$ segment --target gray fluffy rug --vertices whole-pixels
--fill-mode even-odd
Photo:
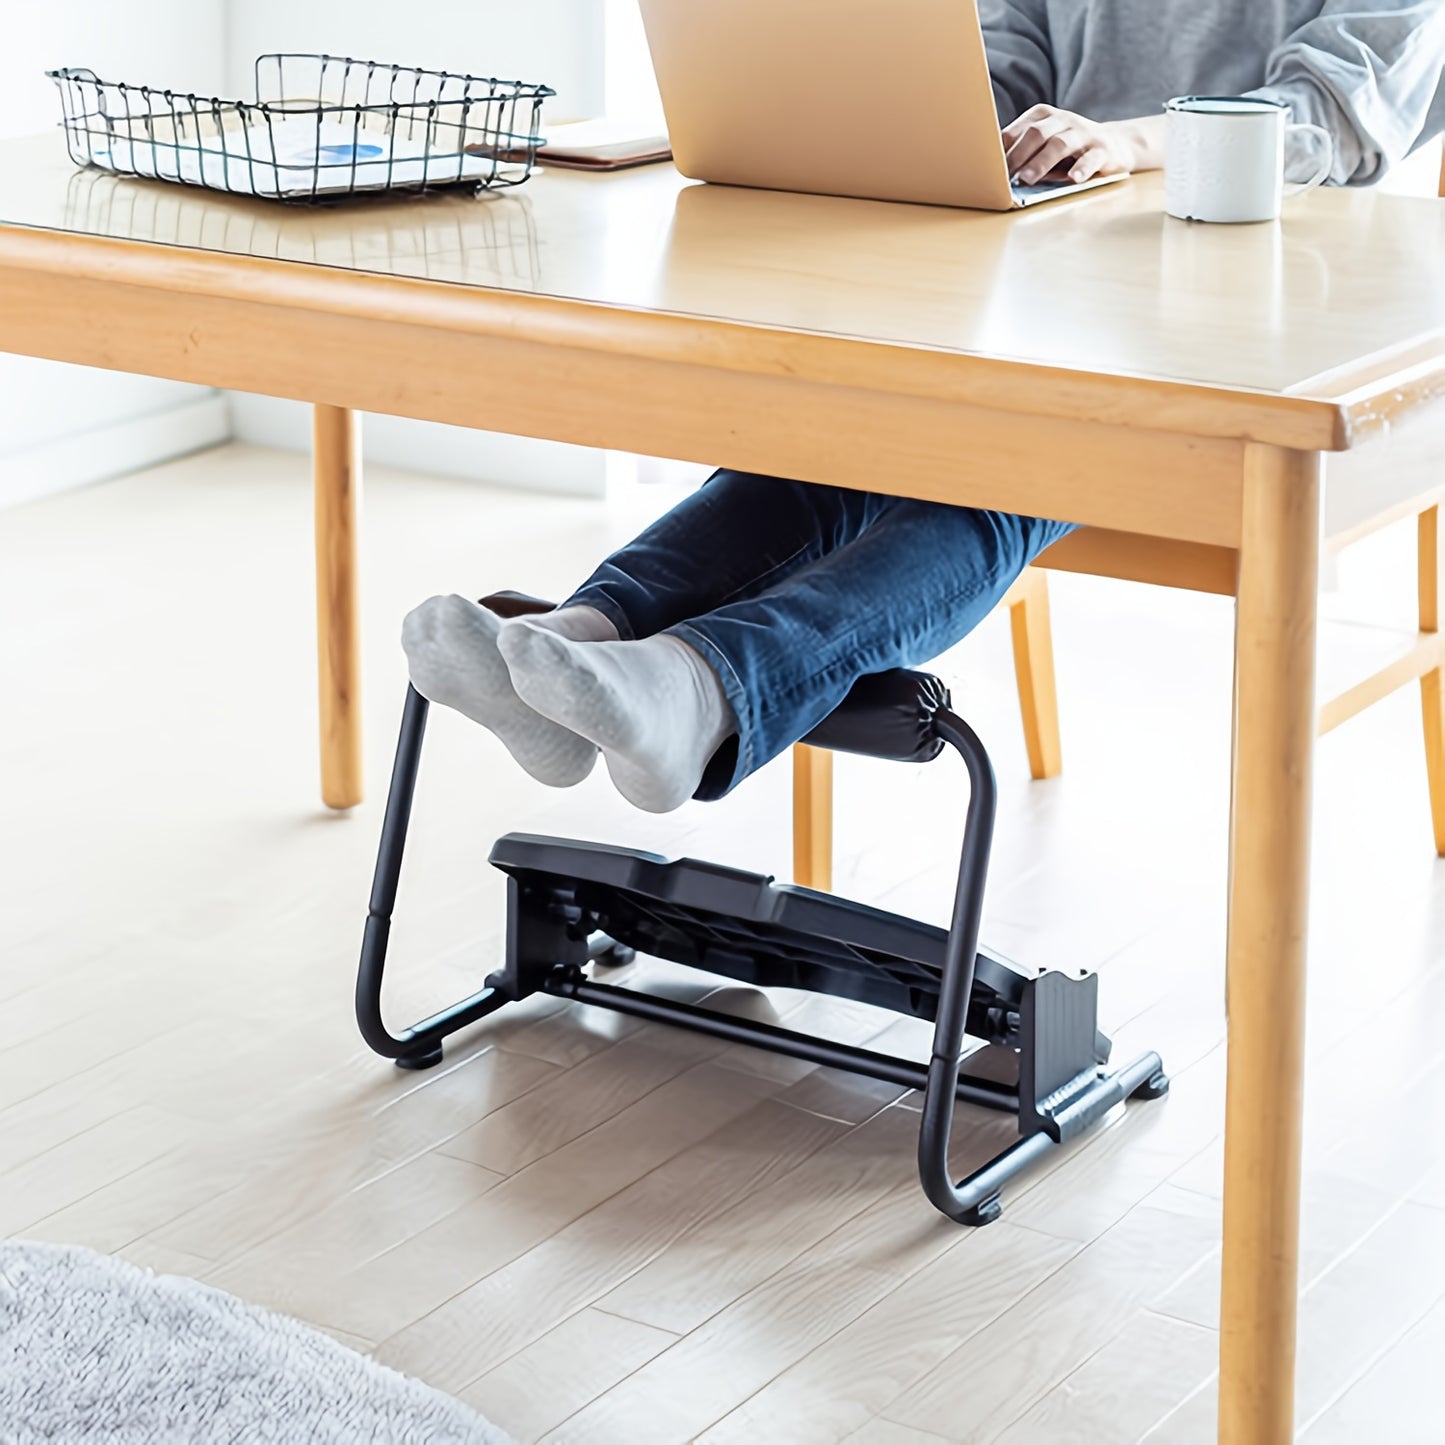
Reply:
[[[377,1364],[304,1324],[256,1308],[193,1280],[151,1274],[125,1262],[82,1248],[18,1241],[0,1242],[0,1439],[5,1445],[81,1441],[167,1445],[171,1442],[415,1442],[430,1445],[507,1445],[507,1437],[463,1405],[423,1384]]]

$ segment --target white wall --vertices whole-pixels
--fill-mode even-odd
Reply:
[[[605,453],[566,444],[383,415],[365,414],[362,427],[362,455],[366,462],[493,484],[582,496],[602,496],[607,488],[607,465]],[[301,403],[251,394],[231,393],[228,397],[232,434],[238,440],[295,452],[311,449],[311,408]]]
[[[227,12],[228,84],[245,95],[253,90],[252,64],[256,55],[272,51],[321,52],[548,84],[558,92],[544,112],[555,119],[599,115],[603,97],[603,14],[601,0],[417,0],[399,4],[392,0],[230,0]]]
[[[637,0],[605,0],[606,50],[605,86],[605,107],[608,117],[660,131],[665,130],[662,108]]]
[[[103,78],[207,90],[222,84],[225,72],[223,47],[225,0],[13,0],[5,6],[0,45],[0,135],[30,134],[47,128],[59,120],[59,106],[53,83],[42,74],[45,69],[66,66],[91,68]]]
[[[172,382],[0,355],[0,506],[142,466],[224,438],[227,428],[224,402],[216,392]],[[103,76],[211,89],[223,79],[224,0],[11,0],[0,23],[0,138],[35,133],[58,123],[58,95],[43,71],[61,66],[86,66]]]

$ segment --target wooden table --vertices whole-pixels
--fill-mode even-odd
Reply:
[[[1220,1437],[1229,1442],[1283,1442],[1292,1434],[1303,1030],[1320,542],[1426,506],[1439,487],[1445,412],[1445,206],[1364,192],[1319,191],[1293,204],[1284,226],[1202,228],[1165,219],[1153,178],[1012,217],[685,185],[667,166],[607,177],[543,173],[515,194],[301,210],[74,172],[52,138],[0,146],[0,349],[315,402],[323,797],[337,808],[360,800],[355,594],[356,408],[1084,522],[1048,563],[1237,595]]]

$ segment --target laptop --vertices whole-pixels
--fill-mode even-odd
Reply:
[[[1105,185],[1120,177],[1102,177],[1080,183],[1010,184],[975,0],[639,0],[677,168],[690,178],[732,185],[1001,211],[1024,207]]]

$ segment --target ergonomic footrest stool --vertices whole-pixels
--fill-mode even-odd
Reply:
[[[490,861],[509,877],[505,961],[478,992],[394,1036],[381,1018],[380,998],[391,921],[428,710],[426,699],[408,689],[363,943],[355,998],[360,1029],[369,1047],[406,1068],[428,1068],[441,1061],[443,1038],[528,995],[544,992],[923,1090],[918,1159],[924,1193],[950,1219],[977,1226],[999,1216],[1001,1187],[1032,1161],[1084,1131],[1127,1098],[1157,1098],[1169,1088],[1160,1058],[1152,1052],[1109,1074],[1110,1042],[1097,1028],[1097,975],[1032,974],[978,947],[979,923],[996,806],[993,770],[978,736],[951,710],[948,691],[936,676],[900,670],[860,679],[845,702],[806,739],[811,745],[900,761],[929,762],[951,745],[967,765],[970,788],[959,878],[949,930],[732,868],[577,841],[508,833],[494,844]],[[935,1024],[931,1057],[925,1065],[601,981],[588,973],[630,961],[637,952],[757,986],[806,990],[859,1000]],[[947,1162],[955,1098],[1016,1114],[1021,1138],[962,1181],[953,1181]],[[1006,1082],[961,1071],[969,1038],[1009,1059]],[[546,610],[549,603],[498,593],[484,603],[509,615]]]

